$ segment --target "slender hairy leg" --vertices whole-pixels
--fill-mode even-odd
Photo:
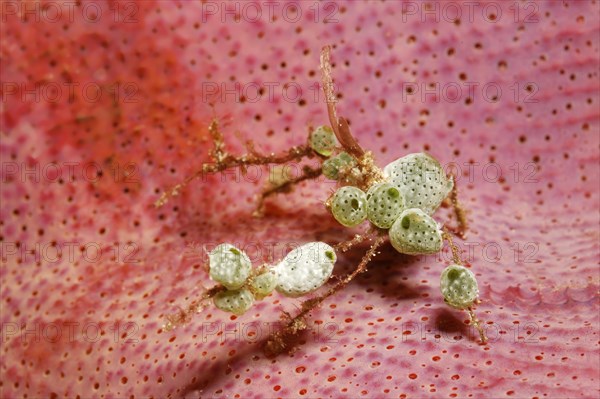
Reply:
[[[477,330],[479,334],[482,345],[487,343],[487,337],[483,328],[480,321],[475,314],[473,308],[470,307],[467,309],[470,319],[471,322]]]
[[[203,165],[202,168],[188,177],[181,183],[164,192],[161,196],[155,203],[155,207],[160,207],[167,203],[169,198],[175,196],[193,180],[208,173],[216,173],[230,168],[239,167],[244,167],[252,165],[281,164],[293,161],[299,161],[305,157],[312,157],[316,155],[314,151],[309,145],[296,146],[292,147],[286,151],[278,154],[272,153],[265,155],[260,154],[255,150],[251,142],[246,143],[249,149],[248,153],[238,157],[231,155],[226,151],[223,136],[218,128],[218,123],[215,118],[210,125],[209,130],[214,143],[214,148],[210,153],[213,163]]]
[[[367,239],[373,237],[375,231],[369,231],[364,234],[357,234],[350,240],[339,243],[333,246],[336,251],[346,252],[354,246],[359,244],[363,242]]]
[[[267,198],[273,195],[281,193],[288,193],[292,191],[293,187],[302,182],[318,178],[322,173],[322,167],[312,168],[308,166],[305,166],[301,175],[295,178],[288,180],[283,183],[276,186],[271,186],[262,191],[258,198],[256,210],[254,211],[253,216],[258,217],[263,216],[265,202]]]
[[[458,224],[456,228],[451,228],[452,232],[462,239],[465,239],[468,227],[468,223],[465,209],[459,201],[459,194],[455,175],[452,175],[453,183],[453,187],[449,198],[454,211],[455,216]]]
[[[176,196],[193,180],[207,173],[214,173],[235,167],[243,167],[253,165],[282,164],[293,161],[298,161],[305,157],[313,157],[317,155],[309,145],[295,146],[280,154],[273,153],[266,155],[261,154],[256,151],[252,142],[247,142],[248,153],[238,157],[231,155],[226,151],[224,138],[218,127],[218,119],[214,118],[209,127],[209,132],[215,146],[210,153],[213,164],[204,164],[202,168],[188,177],[184,181],[165,191],[155,203],[155,207],[160,207],[167,203],[170,197]],[[379,176],[376,169],[371,163],[371,157],[365,157],[365,152],[353,136],[346,120],[342,116],[338,118],[335,105],[336,100],[331,73],[330,54],[330,48],[327,46],[322,49],[321,56],[321,64],[323,85],[330,122],[337,138],[344,149],[359,160],[364,162],[368,170],[372,169],[370,178]],[[320,176],[316,169],[312,169],[299,178],[297,182],[291,181],[285,187],[275,188],[264,192],[259,202],[259,215],[265,198],[277,192],[282,192],[299,182]]]
[[[461,260],[459,251],[457,247],[454,243],[451,235],[449,229],[445,226],[444,225],[442,234],[442,238],[446,240],[450,248],[452,253],[453,263],[457,264],[458,265],[462,265],[462,261]]]
[[[286,350],[290,349],[290,342],[297,333],[307,328],[304,318],[314,309],[327,299],[341,290],[351,281],[357,276],[367,270],[367,265],[376,254],[380,246],[387,240],[387,236],[378,236],[375,240],[370,248],[365,254],[356,269],[338,282],[323,294],[307,300],[301,304],[301,310],[295,317],[291,318],[281,330],[272,334],[268,340],[264,349],[266,354],[270,356],[274,356],[281,353]],[[359,239],[356,237],[349,242],[359,242]]]
[[[226,290],[224,286],[218,285],[206,291],[197,299],[191,302],[186,309],[180,309],[179,312],[166,316],[167,321],[163,328],[165,331],[169,331],[177,327],[188,323],[194,314],[201,312],[206,307],[206,301],[212,298],[218,293]]]

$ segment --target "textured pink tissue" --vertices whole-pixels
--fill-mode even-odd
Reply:
[[[0,389],[2,397],[513,397],[525,398],[597,397],[599,393],[599,88],[599,3],[594,1],[430,3],[416,2],[273,3],[219,2],[16,2],[2,2],[2,81],[1,304],[2,346]],[[457,241],[480,284],[482,304],[477,308],[491,341],[480,346],[465,314],[448,308],[440,296],[438,278],[451,256],[407,257],[385,247],[366,273],[314,312],[297,352],[267,360],[260,347],[284,310],[295,313],[301,301],[273,294],[240,318],[210,308],[183,327],[167,333],[161,329],[166,315],[187,304],[211,284],[202,266],[202,245],[230,241],[246,249],[256,263],[281,258],[289,245],[317,240],[333,243],[350,238],[354,232],[337,225],[322,204],[335,185],[327,181],[310,182],[270,202],[264,219],[252,219],[253,201],[269,171],[250,167],[247,174],[202,176],[162,208],[152,206],[163,190],[179,182],[209,160],[208,122],[217,115],[231,151],[244,151],[243,140],[252,139],[260,152],[274,152],[304,143],[309,126],[328,123],[325,106],[319,87],[319,48],[331,44],[340,113],[348,118],[359,141],[373,152],[381,166],[404,154],[426,150],[459,175],[458,185],[472,225],[467,239]],[[359,261],[364,246],[340,255],[335,274],[344,275]],[[451,220],[448,208],[435,215],[442,222]]]

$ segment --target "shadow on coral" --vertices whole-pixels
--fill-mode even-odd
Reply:
[[[204,378],[198,380],[183,387],[182,392],[183,397],[198,395],[201,397],[213,397],[220,393],[210,392],[212,386],[224,386],[223,380],[231,377],[230,373],[240,361],[250,358],[254,361],[264,360],[275,362],[276,360],[270,359],[264,354],[263,349],[267,341],[268,337],[246,346],[243,350],[238,351],[232,356],[223,355],[218,361],[214,362],[208,359],[197,367],[198,374]],[[310,330],[306,330],[298,334],[290,344],[294,347],[299,347],[305,344],[309,338]],[[287,354],[283,353],[277,357],[294,356],[291,354]],[[223,396],[228,396],[224,393]]]

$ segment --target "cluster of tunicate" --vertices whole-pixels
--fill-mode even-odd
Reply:
[[[272,268],[253,273],[250,260],[246,253],[230,244],[222,243],[209,253],[209,273],[211,278],[222,285],[225,289],[214,296],[213,301],[216,307],[224,311],[239,315],[244,314],[253,304],[257,300],[261,300],[276,290],[285,296],[294,297],[305,295],[321,287],[330,277],[337,258],[334,249],[326,243],[320,242],[312,242],[303,245],[293,250],[278,264]]]

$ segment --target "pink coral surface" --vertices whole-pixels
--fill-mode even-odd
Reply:
[[[1,296],[2,347],[0,389],[2,397],[549,397],[599,397],[599,103],[599,3],[595,1],[425,3],[419,2],[284,3],[128,1],[83,3],[2,1],[1,50],[2,93]],[[165,333],[162,328],[166,315],[191,302],[209,283],[200,246],[230,241],[247,250],[256,263],[280,259],[290,245],[317,240],[335,243],[352,237],[353,231],[338,226],[322,204],[335,186],[329,181],[310,182],[270,202],[264,219],[252,219],[253,201],[269,169],[202,177],[160,209],[153,206],[160,193],[210,161],[207,125],[216,114],[232,151],[244,152],[242,140],[251,138],[261,152],[279,151],[305,142],[307,127],[327,123],[325,103],[318,88],[320,47],[333,45],[333,72],[340,97],[339,110],[363,146],[372,150],[381,166],[404,154],[426,150],[459,174],[458,184],[472,224],[468,238],[456,241],[479,280],[482,301],[477,314],[485,321],[490,343],[480,346],[465,314],[445,306],[439,292],[439,275],[451,256],[407,257],[385,247],[363,275],[313,313],[297,351],[268,360],[260,347],[284,310],[294,313],[301,301],[273,294],[240,318],[209,308],[185,326]],[[341,255],[335,271],[340,276],[356,265],[366,245]],[[435,216],[442,221],[451,220],[448,208]]]

